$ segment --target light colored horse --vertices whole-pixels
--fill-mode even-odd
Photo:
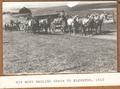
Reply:
[[[92,34],[92,19],[89,18],[91,17],[87,18],[85,17],[81,19],[82,29],[82,35],[85,35],[86,37],[87,33],[87,32],[91,32]]]
[[[69,18],[67,21],[68,28],[70,33],[72,33],[72,31],[74,24],[74,19],[73,18]]]
[[[63,32],[64,33],[66,26],[64,19],[60,17],[56,18],[51,22],[51,28],[52,32],[58,31],[57,30],[57,29]]]
[[[70,35],[71,33],[75,34],[79,27],[79,17],[77,15],[73,17],[67,19],[67,24]]]
[[[31,32],[32,28],[32,19],[27,20],[24,24],[24,28],[25,32]]]
[[[101,29],[105,16],[102,12],[102,14],[94,13],[93,13],[88,17],[86,17],[82,18],[82,28],[83,34],[87,35],[87,31],[88,33],[93,35],[95,31],[95,34],[97,34],[99,30],[99,33],[101,33]]]
[[[33,17],[32,19],[26,20],[24,23],[24,28],[25,32],[31,32],[35,33],[37,29],[37,23],[35,19]]]
[[[47,33],[49,29],[50,32],[50,25],[48,21],[48,19],[40,19],[39,22],[39,26],[40,30],[45,31]]]

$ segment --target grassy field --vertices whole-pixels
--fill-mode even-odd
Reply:
[[[26,33],[22,31],[15,31],[11,32],[4,32],[4,38],[3,42],[4,46],[4,74],[17,73],[26,73],[24,72],[31,73],[85,73],[104,72],[116,72],[117,65],[117,61],[116,56],[117,58],[116,51],[116,40],[111,40],[94,38],[90,37],[84,37],[77,35],[76,36],[67,34],[58,34],[54,35],[46,34],[38,34]],[[110,28],[113,29],[113,26],[109,25],[106,29]]]

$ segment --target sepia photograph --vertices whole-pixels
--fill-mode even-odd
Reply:
[[[50,2],[45,2],[3,2],[2,6],[3,28],[3,75],[26,74],[73,74],[106,73],[113,73],[117,72],[117,1],[58,1]]]

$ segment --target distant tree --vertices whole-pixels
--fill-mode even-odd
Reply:
[[[20,9],[19,12],[21,14],[32,14],[31,10],[25,7],[24,7]]]

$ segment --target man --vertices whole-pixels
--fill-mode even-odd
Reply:
[[[16,22],[17,30],[20,30],[20,21],[19,23],[18,18]]]
[[[14,25],[14,21],[12,20],[10,20],[10,25],[13,26]]]
[[[65,16],[65,12],[63,10],[60,15],[60,16],[64,22],[65,23],[64,26],[64,30],[66,30],[67,26],[67,17]]]

